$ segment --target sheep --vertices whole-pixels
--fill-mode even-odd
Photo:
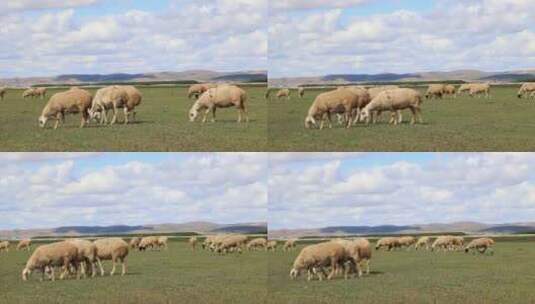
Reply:
[[[201,122],[205,123],[207,119],[207,114],[212,111],[212,122],[215,122],[216,118],[216,108],[226,108],[234,106],[238,109],[238,123],[242,122],[242,114],[245,115],[245,122],[249,121],[246,104],[247,100],[247,96],[246,92],[237,86],[229,85],[222,85],[208,90],[202,94],[189,111],[189,118],[191,122],[195,121],[200,111],[205,110],[204,116]]]
[[[217,234],[212,237],[208,248],[212,251],[217,251],[219,247],[223,242],[224,240],[233,235],[225,234]]]
[[[304,87],[298,87],[298,96],[301,98],[303,98],[305,93],[305,91]]]
[[[227,254],[225,253],[235,251],[239,253],[243,252],[241,247],[247,242],[247,236],[239,234],[235,234],[237,235],[229,235],[223,238],[222,239],[216,251],[219,253]]]
[[[100,269],[101,276],[104,276],[104,272],[101,261],[104,260],[112,260],[113,266],[109,276],[114,276],[116,267],[116,263],[119,262],[122,264],[122,271],[121,275],[124,276],[126,273],[126,258],[129,252],[129,246],[125,241],[120,238],[105,238],[103,239],[99,239],[93,242],[95,244],[97,251],[97,259],[98,265]]]
[[[157,244],[159,248],[161,248],[168,249],[168,237],[166,236],[160,236],[157,241]]]
[[[419,238],[415,245],[415,249],[417,250],[420,248],[426,247],[424,248],[429,251],[431,243],[431,238],[427,236],[423,236]]]
[[[407,247],[407,250],[409,250],[411,246],[415,244],[417,241],[414,237],[410,236],[402,236],[404,237],[400,237],[398,241],[399,241],[400,247]]]
[[[119,108],[124,108],[125,122],[126,124],[128,121],[127,116],[128,110],[126,106],[125,106],[128,100],[128,95],[125,90],[118,86],[110,86],[99,89],[93,99],[90,111],[89,112],[91,119],[96,119],[99,114],[100,116],[100,123],[103,124],[103,123],[108,124],[107,114],[108,110],[113,109],[113,117],[110,123],[112,126],[117,120],[117,112]]]
[[[19,250],[26,249],[28,251],[32,250],[31,249],[31,240],[29,239],[24,239],[20,241],[17,246],[17,251]]]
[[[276,251],[277,245],[278,247],[278,242],[275,240],[271,240],[267,242],[265,247],[266,251]]]
[[[287,251],[291,249],[296,247],[296,245],[297,239],[289,239],[284,243],[283,248],[284,249],[282,250]]]
[[[33,97],[36,96],[35,91],[35,89],[33,88],[29,88],[24,91],[23,90],[22,97],[24,99],[25,99],[29,97]]]
[[[142,240],[138,237],[133,237],[130,241],[130,243],[129,244],[132,249],[136,249],[138,248],[141,241]]]
[[[205,83],[201,84],[195,84],[190,86],[188,90],[188,97],[190,100],[193,96],[196,99],[198,99],[203,93],[212,88],[216,87],[216,85],[214,84]]]
[[[40,117],[39,118],[39,123],[42,128],[46,128],[46,124],[49,119],[55,119],[56,121],[54,129],[58,128],[60,121],[63,125],[65,114],[72,113],[81,113],[81,123],[80,128],[84,127],[89,118],[89,114],[88,111],[91,106],[92,98],[91,94],[87,91],[82,89],[72,88],[70,90],[54,94],[50,99],[44,108]]]
[[[281,100],[280,99],[285,97],[288,101],[290,99],[291,91],[287,88],[283,88],[278,91],[276,95],[277,99]]]
[[[444,95],[450,96],[454,98],[456,98],[456,89],[454,85],[449,84],[444,86]]]
[[[389,90],[400,88],[396,85],[385,85],[387,86],[382,86],[372,87],[368,89],[367,90],[370,96],[370,100],[371,98],[372,100],[378,95],[384,91]]]
[[[33,95],[42,99],[44,99],[45,98],[47,93],[47,89],[45,88],[35,88],[33,91]]]
[[[64,241],[38,246],[26,263],[25,267],[22,271],[22,277],[23,281],[27,281],[29,277],[34,270],[41,270],[42,274],[41,280],[44,280],[45,271],[47,272],[50,280],[55,281],[54,266],[61,266],[63,270],[59,278],[63,280],[68,273],[69,266],[76,261],[78,254],[78,248],[71,243]]]
[[[196,245],[198,241],[197,237],[195,236],[193,236],[189,238],[188,242],[191,247],[193,251],[195,251]]]
[[[359,107],[359,97],[351,91],[346,89],[339,89],[319,94],[315,99],[308,111],[304,124],[306,129],[317,126],[316,120],[320,120],[321,122],[319,129],[323,129],[325,115],[329,122],[330,128],[332,126],[330,117],[331,113],[343,113],[346,117],[346,128],[350,127],[353,120],[354,111]]]
[[[462,84],[457,91],[457,95],[460,95],[465,92],[470,92],[470,87],[471,89],[472,84]]]
[[[4,251],[9,252],[9,249],[10,245],[9,241],[4,241],[0,242],[0,252]]]
[[[126,104],[124,105],[125,119],[125,124],[129,124],[129,120],[128,118],[129,114],[132,114],[132,120],[135,122],[136,113],[135,108],[141,104],[143,97],[142,93],[135,87],[133,86],[118,86],[126,92],[127,100],[126,99]]]
[[[430,84],[425,95],[426,100],[427,99],[431,99],[433,98],[438,99],[442,99],[442,97],[445,91],[445,85],[443,84]]]
[[[206,236],[202,244],[201,245],[203,249],[210,249],[210,247],[212,244],[216,236],[214,235],[210,235]]]
[[[149,236],[147,237],[143,237],[140,241],[139,245],[138,246],[139,251],[143,251],[150,247],[152,249],[154,249],[158,247],[158,237],[154,236]]]
[[[91,267],[91,276],[94,277],[96,276],[96,264],[98,263],[97,250],[96,245],[92,242],[87,240],[77,239],[70,239],[65,241],[77,247],[77,252],[76,261],[80,269],[81,274],[78,274],[78,279],[80,276],[86,277],[87,271],[90,264]]]
[[[394,125],[402,122],[402,118],[398,110],[402,110],[408,108],[411,110],[412,114],[411,124],[415,124],[416,118],[420,123],[424,123],[421,114],[421,109],[422,99],[420,93],[415,90],[406,88],[401,88],[399,89],[395,89],[384,91],[378,95],[368,104],[364,108],[361,112],[361,116],[368,124],[370,120],[370,113],[373,111],[380,111],[385,110],[396,111],[396,117],[393,121]]]
[[[343,89],[347,90],[356,95],[358,99],[356,108],[354,109],[353,118],[354,116],[353,125],[355,125],[360,119],[360,115],[361,109],[362,109],[371,101],[370,96],[368,92],[364,87],[360,86],[346,86],[342,87],[339,87],[338,90]],[[339,115],[339,121],[343,121],[343,117]]]
[[[523,83],[520,88],[517,94],[518,99],[519,98],[523,98],[524,96],[528,96],[529,93],[531,98],[535,96],[535,83],[533,82],[530,83]]]
[[[491,246],[495,244],[494,240],[490,238],[480,238],[472,240],[464,249],[464,250],[467,254],[471,249],[474,255],[476,250],[483,255],[488,249],[491,255],[494,253],[494,252]]]
[[[323,279],[319,272],[323,273],[323,267],[331,267],[331,271],[327,277],[330,281],[338,271],[341,266],[345,264],[348,260],[347,252],[343,246],[335,242],[324,242],[319,244],[309,245],[303,248],[295,260],[289,274],[292,279],[296,279],[300,274],[301,272],[306,270],[308,274],[308,282],[313,278],[313,274],[317,275],[320,281]],[[347,270],[345,275],[347,279]]]
[[[464,238],[459,236],[456,236],[447,235],[443,236],[439,236],[432,245],[431,248],[432,251],[442,249],[445,251],[448,250],[456,250],[461,249],[464,244]]]
[[[461,250],[464,245],[464,238],[460,236],[455,236],[452,238],[451,249],[452,250]]]
[[[490,84],[486,83],[482,83],[484,84],[473,84],[470,86],[470,90],[469,93],[470,97],[473,97],[477,95],[478,97],[482,94],[486,94],[485,95],[486,98],[490,98]]]
[[[336,239],[332,241],[344,246],[347,255],[350,259],[351,266],[355,266],[358,277],[362,277],[362,265],[365,265],[366,269],[366,274],[369,274],[369,262],[371,258],[372,254],[370,244],[368,240],[364,238],[357,238],[352,240]]]
[[[265,248],[267,245],[267,240],[264,238],[255,238],[248,242],[246,246],[248,251],[253,250],[259,248]]]
[[[8,89],[4,87],[0,87],[0,100],[3,100],[4,98],[5,93],[6,95],[7,90]]]
[[[398,237],[385,237],[380,239],[376,242],[376,244],[375,249],[378,250],[382,248],[386,248],[389,252],[390,251],[396,248],[399,248],[401,245]]]

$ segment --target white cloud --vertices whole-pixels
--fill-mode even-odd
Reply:
[[[275,1],[271,1],[270,4],[274,9],[289,10],[313,9],[318,8],[341,8],[354,6],[361,5],[372,1],[368,0],[332,0],[328,1],[320,0],[277,0]]]

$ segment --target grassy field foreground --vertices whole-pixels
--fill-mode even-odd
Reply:
[[[291,253],[278,252],[269,256],[269,281],[268,286],[269,294],[268,303],[306,303],[310,304],[319,303],[452,303],[533,303],[535,299],[535,259],[535,248],[532,242],[515,241],[496,244],[494,255],[474,255],[461,252],[436,253],[423,251],[404,251],[387,252],[374,250],[371,265],[371,274],[360,279],[351,279],[346,281],[341,278],[326,282],[312,281],[307,283],[305,275],[294,281],[289,278],[289,270],[302,245]]]
[[[29,252],[19,252],[12,250],[8,253],[0,253],[0,303],[37,303],[41,304],[56,303],[212,303],[264,303],[267,293],[267,255],[266,251],[246,252],[241,255],[232,254],[221,256],[201,250],[192,252],[185,242],[170,242],[168,250],[143,252],[131,251],[128,257],[128,273],[124,276],[109,276],[78,280],[73,279],[53,282],[49,281],[39,282],[40,273],[35,273],[27,283],[21,280],[21,272],[29,256]],[[109,261],[103,266],[108,273],[112,269]]]
[[[49,128],[44,130],[38,127],[38,118],[49,97],[53,94],[62,90],[49,90],[47,99],[25,99],[21,98],[22,90],[8,90],[4,99],[0,104],[0,150],[5,151],[262,151],[267,149],[267,108],[263,97],[265,86],[243,86],[249,97],[248,103],[250,120],[249,124],[237,124],[237,111],[233,108],[217,110],[218,122],[201,125],[200,121],[189,123],[188,112],[194,101],[187,98],[187,87],[148,87],[138,86],[144,96],[142,104],[137,108],[137,123],[126,126],[119,124],[112,126],[101,126],[94,124],[80,130],[80,115],[67,115],[65,125],[57,130],[52,130],[53,122],[48,124]],[[123,117],[121,111],[119,119]],[[94,93],[95,89],[89,90]]]
[[[314,98],[324,90],[306,90],[304,99],[299,99],[294,92],[290,101],[272,99],[269,104],[269,151],[531,151],[535,150],[535,121],[533,117],[535,110],[535,100],[517,99],[516,94],[518,87],[509,87],[491,87],[492,98],[488,100],[483,98],[471,98],[465,95],[455,99],[447,98],[443,100],[424,100],[422,108],[424,124],[411,126],[409,122],[411,115],[409,110],[403,111],[405,124],[397,126],[389,125],[385,122],[368,126],[360,124],[348,130],[337,125],[333,129],[311,130],[304,129],[304,119]],[[426,89],[419,88],[423,95]]]

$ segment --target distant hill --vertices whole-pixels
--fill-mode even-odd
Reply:
[[[333,233],[337,234],[341,233],[352,234],[373,234],[382,233],[380,234],[387,233],[398,233],[409,230],[420,230],[420,227],[408,226],[402,226],[386,225],[381,226],[347,226],[331,227],[321,228],[320,231],[322,233],[329,234],[333,234]]]
[[[398,81],[403,80],[409,78],[421,78],[421,75],[415,74],[400,74],[386,73],[384,74],[377,74],[373,75],[365,74],[351,74],[329,75],[322,77],[322,81],[337,81],[341,80],[349,82],[379,82]]]

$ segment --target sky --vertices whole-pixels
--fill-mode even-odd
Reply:
[[[404,225],[472,221],[493,224],[524,222],[532,222],[535,218],[535,153],[332,153],[280,154],[270,154],[268,217],[269,229],[319,228],[328,226],[391,225]]]
[[[126,225],[137,225],[207,221],[224,224],[251,222],[267,222],[267,155],[263,153],[74,153],[0,153],[0,216],[0,230],[40,228],[52,228],[61,226]]]
[[[50,76],[64,74],[101,73],[136,73],[198,69],[222,71],[267,70],[267,0],[53,0],[1,0],[0,8],[0,78],[40,76]]]
[[[535,68],[535,12],[532,0],[333,0],[329,1],[315,0],[281,0],[270,2],[269,27],[269,73],[271,78],[315,76],[331,74],[350,74],[405,73],[435,71],[447,71],[463,69],[476,69],[486,71],[504,71],[530,69]]]

